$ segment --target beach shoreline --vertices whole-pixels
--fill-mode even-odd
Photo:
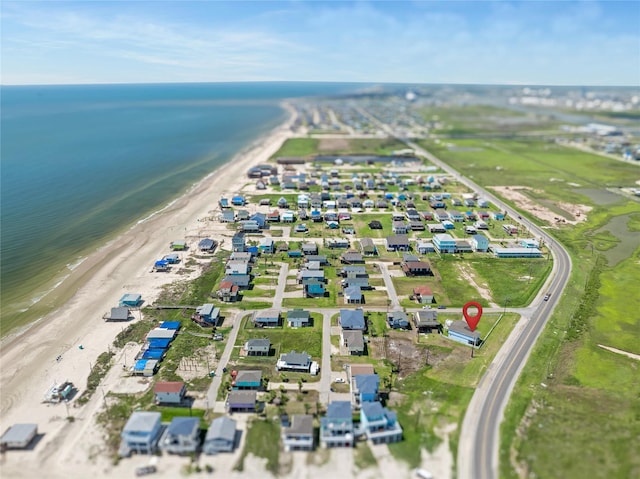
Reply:
[[[14,423],[37,423],[42,437],[36,450],[28,453],[12,455],[3,464],[3,472],[13,477],[32,477],[25,471],[32,467],[52,467],[61,472],[59,460],[50,451],[62,446],[55,439],[67,426],[64,406],[42,404],[43,394],[54,381],[71,380],[81,393],[85,389],[88,374],[97,357],[108,350],[116,336],[126,325],[102,321],[102,315],[118,303],[119,298],[126,293],[140,293],[146,305],[153,303],[163,286],[177,280],[191,279],[199,274],[201,268],[196,267],[188,276],[177,273],[150,273],[151,266],[158,257],[169,253],[170,242],[189,238],[191,248],[185,255],[194,254],[197,249],[197,238],[206,236],[207,224],[203,219],[213,217],[219,197],[240,191],[247,183],[246,171],[254,165],[266,162],[292,134],[291,128],[295,120],[295,110],[285,100],[279,104],[289,112],[289,117],[280,125],[248,146],[227,162],[190,187],[183,195],[137,222],[133,226],[92,253],[74,269],[68,277],[69,299],[60,307],[19,331],[10,333],[0,341],[0,427],[4,431]],[[92,417],[88,407],[92,401],[87,406],[73,409],[73,414],[88,423]]]
[[[12,328],[7,333],[0,336],[0,349],[5,349],[13,342],[28,333],[30,329],[45,321],[68,302],[75,293],[97,267],[96,257],[102,257],[102,261],[105,261],[104,255],[109,253],[113,249],[116,242],[140,225],[168,212],[173,208],[175,204],[188,197],[198,188],[228,168],[231,164],[255,151],[262,145],[269,142],[270,138],[287,125],[288,129],[292,123],[295,111],[285,100],[279,103],[280,107],[289,113],[289,117],[273,129],[254,140],[226,162],[215,169],[199,180],[191,184],[179,195],[173,198],[153,211],[143,213],[142,217],[133,221],[125,227],[115,232],[103,243],[96,246],[83,255],[76,257],[71,265],[67,265],[69,270],[56,279],[56,284],[41,292],[39,298],[29,307],[35,307],[48,302],[53,303],[53,307],[48,307],[46,313],[28,323]],[[86,265],[90,259],[91,265]]]

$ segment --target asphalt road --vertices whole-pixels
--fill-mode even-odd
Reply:
[[[544,242],[551,251],[554,258],[554,266],[546,285],[532,304],[533,311],[529,317],[520,319],[520,327],[514,330],[486,372],[473,396],[464,419],[461,431],[458,451],[457,468],[458,477],[463,478],[491,479],[498,477],[499,441],[499,430],[503,417],[504,411],[516,381],[536,341],[550,316],[568,281],[571,270],[571,260],[566,250],[543,230],[525,218],[519,218],[519,213],[470,180],[464,177],[436,157],[414,143],[406,141],[409,146],[452,175],[459,181],[489,200],[509,214],[511,223],[517,221]],[[547,292],[552,294],[548,301],[541,300]]]
[[[548,246],[554,258],[554,266],[546,285],[530,306],[533,310],[528,318],[523,316],[488,368],[473,396],[464,418],[458,447],[457,474],[460,479],[491,479],[499,477],[498,463],[499,457],[499,430],[507,403],[517,379],[535,343],[551,314],[568,281],[571,270],[571,259],[565,249],[542,230],[496,197],[459,173],[442,161],[413,142],[398,136],[388,127],[366,112],[362,112],[377,122],[388,132],[428,159],[471,189],[492,202],[511,216],[509,221],[521,223]],[[548,301],[541,299],[547,292],[552,294]]]

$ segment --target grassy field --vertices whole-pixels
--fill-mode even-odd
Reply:
[[[266,465],[266,469],[273,474],[277,476],[279,469],[279,454],[280,448],[276,446],[279,444],[280,426],[279,422],[268,419],[255,418],[250,423],[246,434],[245,445],[240,458],[234,469],[238,471],[243,471],[244,467],[244,460],[249,454],[253,454],[254,456],[267,459]]]
[[[632,477],[640,475],[640,458],[630,439],[640,435],[639,409],[640,385],[637,362],[600,348],[599,343],[635,353],[640,353],[637,343],[639,296],[630,292],[629,285],[640,284],[639,249],[636,232],[640,205],[622,197],[617,201],[598,204],[596,195],[582,193],[580,189],[602,190],[614,186],[631,186],[639,178],[636,166],[536,140],[446,140],[451,144],[464,149],[450,149],[443,143],[424,146],[482,185],[495,185],[498,168],[500,185],[521,185],[536,189],[530,196],[548,205],[550,201],[562,201],[593,206],[586,222],[575,226],[549,230],[569,250],[573,260],[573,269],[570,283],[520,377],[505,414],[505,421],[501,427],[500,477],[513,478],[524,475],[539,477],[557,477],[560,470],[563,477]],[[509,293],[502,262],[496,269],[478,262],[473,268],[490,287],[502,289],[514,302],[519,297],[526,304],[528,291],[514,287]],[[527,265],[514,267],[513,275],[536,276],[528,273]]]
[[[566,201],[576,203],[591,204],[590,198],[579,192],[579,188],[591,188],[600,189],[610,186],[633,186],[638,177],[637,167],[630,164],[535,139],[514,141],[493,139],[489,140],[469,139],[471,140],[449,140],[438,143],[431,141],[421,142],[427,149],[470,178],[482,185],[519,185],[542,191],[540,195],[547,199]],[[452,145],[461,149],[452,149],[447,145]],[[572,188],[569,183],[580,185]],[[499,170],[499,182],[495,177]]]
[[[487,105],[466,105],[464,106],[430,107],[420,110],[426,121],[433,122],[437,125],[434,132],[440,135],[453,136],[477,135],[481,134],[506,136],[517,135],[524,131],[534,131],[549,130],[558,124],[544,115],[529,114]]]

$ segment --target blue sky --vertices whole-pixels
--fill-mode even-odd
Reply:
[[[640,85],[640,1],[573,2],[569,1],[542,2],[366,1],[353,2],[271,1],[95,1],[3,1],[1,13],[1,83],[6,84],[44,84],[249,81],[327,81],[413,83],[461,83],[591,85]]]

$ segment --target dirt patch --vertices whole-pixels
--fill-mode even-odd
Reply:
[[[210,345],[196,351],[192,357],[182,358],[175,372],[176,374],[186,381],[207,376],[211,370],[217,366],[217,359],[215,345]]]
[[[319,141],[318,148],[319,151],[341,151],[350,149],[350,143],[348,139],[342,138],[323,138]]]
[[[490,290],[487,288],[478,284],[475,280],[475,276],[471,270],[470,266],[459,263],[457,265],[461,276],[473,286],[479,293],[483,299],[487,300],[491,307],[499,307],[493,300]]]
[[[403,378],[419,370],[425,366],[428,360],[429,364],[433,365],[443,359],[438,357],[438,352],[429,350],[425,347],[417,345],[414,341],[415,337],[411,332],[402,332],[390,331],[386,337],[381,337],[369,338],[369,353],[371,357],[380,359],[385,358],[394,364],[396,370],[399,378]]]
[[[566,203],[567,202],[551,202],[555,207],[564,211],[567,213],[566,217],[561,217],[550,209],[539,203],[533,200],[523,192],[528,190],[537,193],[543,192],[524,186],[492,186],[488,187],[505,198],[515,203],[517,207],[526,211],[532,215],[552,225],[571,224],[576,224],[587,220],[587,214],[592,208],[586,205]]]

